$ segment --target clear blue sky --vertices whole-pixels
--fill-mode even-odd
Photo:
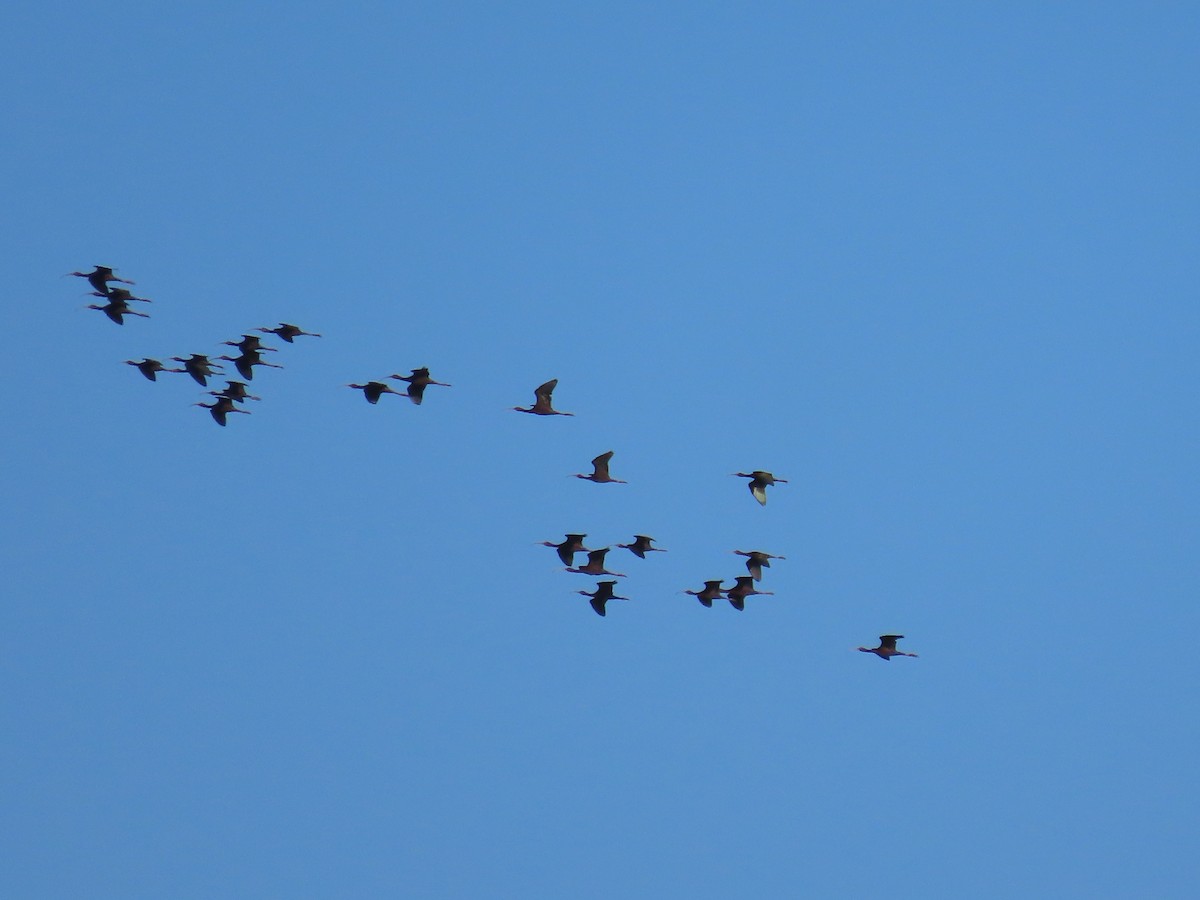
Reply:
[[[4,124],[7,412],[2,466],[3,884],[11,897],[841,897],[1193,897],[1197,880],[1197,407],[1200,10],[1191,3],[506,4],[67,3],[5,6]],[[147,382],[122,359],[218,351],[245,329],[286,320],[325,334],[283,348],[252,384],[264,400],[221,430],[193,403],[207,397],[183,375]],[[604,546],[647,532],[669,551],[643,561],[615,549],[609,567],[630,574],[604,620],[576,593],[596,580],[563,572],[543,542],[573,530]],[[69,272],[101,262],[136,280],[153,317],[112,326]],[[744,571],[734,548],[783,554],[743,614],[678,593]],[[425,365],[453,388],[431,388],[422,407],[388,396],[374,408],[343,385]],[[553,376],[564,419],[510,413]],[[788,478],[760,508],[732,472],[756,468]],[[885,662],[852,649],[888,631],[921,657]],[[608,448],[620,486],[570,479]]]

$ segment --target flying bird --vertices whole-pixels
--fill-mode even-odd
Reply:
[[[385,393],[389,393],[404,396],[400,392],[396,391],[385,383],[377,381],[371,381],[364,384],[349,384],[348,387],[360,390],[362,390],[367,401],[372,404],[377,404],[381,396]]]
[[[134,284],[132,280],[123,279],[115,275],[112,267],[96,265],[93,272],[88,273],[76,271],[66,275],[86,278],[95,291],[99,292],[103,296],[108,296],[109,290],[108,282],[117,282],[129,284]]]
[[[107,292],[93,291],[92,296],[102,297],[127,303],[130,302],[143,302],[148,303],[153,302],[149,299],[135,296],[128,290],[123,288],[112,288],[110,287]]]
[[[736,610],[744,611],[744,597],[755,595],[774,595],[772,591],[759,591],[754,587],[752,576],[737,576],[735,580],[735,586],[726,591],[726,597]]]
[[[645,535],[634,535],[635,541],[630,544],[617,544],[616,546],[623,549],[628,549],[640,558],[644,559],[647,552],[667,552],[661,548],[655,547],[651,545],[655,539]]]
[[[918,654],[909,652],[899,651],[896,646],[897,641],[903,638],[903,635],[880,635],[880,646],[871,648],[861,646],[856,649],[862,652],[873,653],[886,661],[895,656],[917,657]]]
[[[317,333],[313,333],[304,331],[297,326],[289,323],[280,323],[279,326],[272,328],[261,327],[254,329],[260,332],[275,334],[286,342],[293,343],[295,337],[303,335],[308,336],[322,337]]]
[[[233,362],[240,375],[248,381],[253,380],[253,366],[264,366],[283,369],[282,365],[267,362],[261,358],[261,353],[257,350],[243,350],[239,356],[233,357],[226,355],[222,355],[215,358]],[[263,348],[272,350],[275,348]]]
[[[599,581],[594,592],[578,591],[578,594],[590,597],[590,604],[596,613],[602,617],[606,615],[605,603],[610,600],[629,600],[630,598],[615,595],[614,588],[616,581]]]
[[[246,353],[249,351],[260,351],[277,352],[277,348],[265,346],[261,343],[261,338],[256,335],[242,334],[240,340],[236,341],[227,340],[221,343],[238,348],[241,353]]]
[[[420,367],[412,370],[411,374],[407,376],[392,374],[390,378],[408,382],[406,393],[411,402],[417,405],[422,403],[425,388],[430,385],[435,385],[451,387],[452,385],[436,381],[431,378],[428,367]]]
[[[229,380],[221,391],[210,391],[209,393],[214,396],[220,398],[225,398],[238,403],[243,403],[248,399],[250,400],[261,401],[261,397],[248,394],[247,390],[247,386],[244,382]]]
[[[605,555],[611,549],[607,547],[587,552],[588,561],[583,567],[569,567],[565,571],[591,575],[610,575],[618,577],[627,577],[623,574],[609,571],[604,568]]]
[[[529,413],[541,416],[559,415],[568,416],[575,415],[569,412],[563,412],[553,409],[551,401],[552,394],[559,380],[553,379],[535,388],[535,403],[529,408],[513,407],[513,410],[525,413]]]
[[[622,480],[611,477],[609,473],[609,463],[615,451],[610,450],[595,457],[592,461],[594,471],[590,474],[575,474],[575,477],[597,483],[628,483]]]
[[[704,588],[700,591],[686,590],[682,592],[696,597],[701,604],[708,608],[711,608],[714,600],[722,598],[725,593],[721,586],[721,580],[710,580],[704,582]]]
[[[171,371],[182,371],[187,373],[198,383],[202,386],[207,386],[206,377],[215,376],[224,366],[211,362],[208,356],[203,354],[192,354],[189,358],[174,357],[170,359],[183,363],[184,369]]]
[[[754,581],[762,581],[762,567],[770,567],[769,559],[787,559],[784,556],[774,555],[760,551],[748,551],[734,550],[733,553],[747,557],[746,566]]]
[[[234,413],[251,414],[246,410],[237,408],[233,400],[226,397],[220,397],[211,403],[206,403],[200,402],[192,405],[204,407],[208,409],[214,420],[219,425],[223,427],[226,426],[226,416],[230,413]]]
[[[140,361],[130,360],[126,360],[125,363],[135,367],[149,380],[156,381],[158,372],[182,372],[186,370],[182,369],[174,369],[166,368],[162,362],[156,359],[150,358],[145,358]]]
[[[110,320],[119,325],[124,325],[123,316],[128,315],[149,318],[148,314],[136,311],[130,308],[127,302],[114,299],[110,299],[108,303],[102,305],[94,304],[89,304],[87,308],[102,311]]]
[[[766,494],[766,487],[780,483],[787,483],[787,479],[777,478],[767,471],[755,470],[750,473],[732,473],[737,477],[743,477],[751,479],[748,486],[751,493],[760,504],[765,506],[767,501]]]
[[[574,562],[574,555],[578,552],[588,552],[582,543],[587,534],[566,534],[564,541],[556,544],[549,541],[540,542],[541,545],[555,548],[561,561],[567,566],[572,566]]]

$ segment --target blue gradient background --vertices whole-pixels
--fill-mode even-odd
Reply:
[[[844,897],[1193,897],[1196,883],[1197,385],[1198,7],[1189,3],[649,4],[518,3],[176,4],[63,2],[7,5],[3,230],[10,317],[0,339],[7,372],[2,482],[3,880],[8,897]],[[252,385],[265,399],[221,430],[191,404],[204,396],[184,375],[148,383],[121,359],[212,352],[245,329],[285,320],[326,335],[283,347]],[[599,546],[650,533],[670,552],[642,561],[616,549],[609,566],[631,575],[601,620],[541,542],[577,529]],[[84,309],[86,284],[59,275],[100,262],[115,266],[155,303],[123,329]],[[784,553],[742,615],[677,593],[744,570],[734,547]],[[342,385],[424,365],[455,387],[369,406]],[[730,473],[754,467],[791,479],[761,509]],[[852,649],[892,630],[922,658],[886,663]],[[569,420],[514,415],[550,377]],[[607,448],[622,486],[569,479]]]

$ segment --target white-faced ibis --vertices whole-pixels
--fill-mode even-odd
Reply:
[[[115,276],[113,268],[105,266],[96,265],[93,272],[87,273],[77,271],[66,274],[86,278],[94,290],[105,296],[109,293],[108,282],[116,282],[134,284],[131,280],[123,279]]]
[[[575,474],[574,477],[599,483],[628,483],[625,481],[614,478],[609,474],[609,463],[615,451],[610,450],[595,457],[592,461],[594,471],[590,474]]]
[[[232,361],[240,375],[248,381],[253,380],[253,366],[263,366],[283,369],[282,365],[267,362],[261,358],[259,350],[244,350],[239,356],[233,357],[222,355],[215,358]]]
[[[177,357],[171,357],[172,360],[182,362],[184,369],[170,371],[185,371],[198,383],[203,386],[207,385],[206,377],[215,376],[223,367],[218,364],[211,362],[208,356],[203,354],[192,354],[189,358]]]
[[[604,568],[605,556],[610,548],[605,548],[588,551],[588,562],[584,566],[576,568],[572,566],[565,571],[591,575],[610,575],[618,577],[627,577],[623,574],[609,571]]]
[[[157,381],[156,376],[158,372],[182,372],[186,370],[182,369],[174,369],[166,368],[162,362],[156,359],[146,358],[140,361],[126,360],[125,363],[135,367],[148,379],[152,381]]]
[[[566,534],[563,542],[557,544],[549,541],[540,542],[541,545],[555,548],[561,561],[567,566],[572,566],[574,562],[574,555],[578,552],[588,552],[583,543],[586,534]]]
[[[108,303],[101,305],[93,304],[89,304],[87,308],[102,311],[110,320],[119,325],[123,325],[123,316],[128,315],[149,318],[148,314],[136,311],[130,308],[127,302],[113,299],[110,299]]]
[[[857,650],[874,654],[886,661],[895,656],[917,657],[918,654],[909,652],[899,651],[896,646],[897,641],[903,638],[903,635],[880,635],[880,644],[878,647],[870,648],[859,646]]]
[[[696,597],[699,602],[707,608],[711,608],[714,600],[723,598],[725,592],[721,585],[721,580],[710,580],[704,582],[704,588],[700,591],[696,591],[686,590],[682,592]]]
[[[777,478],[767,471],[755,470],[750,473],[732,473],[737,477],[743,477],[751,479],[748,486],[751,493],[758,502],[765,506],[767,501],[766,494],[766,487],[780,483],[787,483],[787,479]]]
[[[635,541],[631,544],[617,544],[616,546],[623,549],[628,549],[640,558],[644,559],[647,552],[667,552],[661,548],[651,546],[654,538],[644,535],[634,535]]]
[[[573,416],[573,413],[563,412],[553,409],[551,400],[552,394],[559,380],[553,379],[535,388],[535,402],[530,408],[514,407],[515,411],[544,416],[556,415]]]
[[[590,604],[596,613],[602,617],[606,615],[605,603],[610,600],[629,600],[630,598],[615,595],[614,590],[616,581],[599,581],[594,592],[578,591],[578,594],[590,597]]]
[[[754,581],[762,581],[762,567],[770,567],[769,559],[787,559],[784,556],[774,555],[760,551],[746,551],[736,550],[732,553],[747,557],[746,566]]]
[[[430,385],[445,386],[449,387],[453,385],[436,381],[431,378],[428,367],[420,367],[412,370],[411,374],[407,376],[396,374],[391,374],[390,378],[408,382],[406,394],[415,405],[421,405],[425,388]]]
[[[148,303],[153,302],[149,299],[135,296],[128,290],[123,288],[110,288],[107,292],[92,291],[92,296],[102,297],[127,303],[130,302],[143,302]]]
[[[313,333],[304,331],[294,324],[286,323],[281,323],[278,327],[270,328],[262,327],[254,329],[260,332],[275,334],[286,342],[293,343],[296,336],[309,336],[322,337],[317,333]]]
[[[223,344],[238,348],[240,352],[245,353],[249,351],[260,351],[277,352],[277,348],[265,346],[261,343],[261,338],[256,335],[242,334],[240,340],[236,341],[222,341]]]
[[[251,414],[246,410],[237,408],[233,400],[226,397],[219,397],[211,403],[196,403],[195,405],[207,408],[215,421],[222,427],[226,426],[226,416],[230,413],[234,413]]]
[[[774,595],[772,591],[759,591],[754,587],[752,576],[737,576],[735,580],[735,586],[726,591],[726,597],[737,611],[744,610],[744,598],[753,595]]]
[[[250,400],[261,401],[261,397],[248,394],[247,390],[247,386],[244,382],[229,380],[221,391],[210,391],[209,393],[218,398],[226,398],[238,403],[243,403],[248,399]]]
[[[364,384],[349,384],[348,387],[355,389],[362,390],[367,401],[372,404],[377,404],[381,396],[386,393],[394,394],[402,396],[401,392],[396,391],[385,383],[377,381],[371,381]]]

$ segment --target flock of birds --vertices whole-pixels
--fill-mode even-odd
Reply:
[[[160,372],[185,373],[205,388],[209,377],[216,377],[223,366],[214,360],[230,361],[245,381],[228,380],[222,389],[208,392],[215,400],[193,404],[207,409],[219,426],[226,426],[228,414],[249,414],[243,407],[247,400],[261,400],[247,391],[256,366],[283,368],[262,358],[263,352],[276,352],[277,348],[265,346],[259,334],[273,334],[290,345],[299,336],[322,337],[318,333],[308,332],[289,322],[272,327],[258,327],[222,344],[238,348],[238,356],[220,355],[212,359],[204,354],[169,357],[182,365],[171,369],[158,359],[125,360],[153,382]],[[615,593],[617,579],[626,575],[606,569],[606,557],[612,547],[589,549],[584,545],[585,533],[567,534],[561,542],[544,541],[540,544],[553,548],[569,573],[613,577],[598,582],[594,591],[579,591],[599,616],[605,616],[609,600],[630,600]],[[727,599],[735,610],[744,611],[746,597],[774,594],[756,587],[773,561],[787,558],[758,550],[736,550],[732,553],[743,556],[748,574],[736,576],[731,587],[723,587],[723,579],[705,581],[702,590],[683,590],[709,609],[717,599]],[[130,302],[149,303],[150,299],[133,296],[130,290],[112,285],[135,283],[117,276],[113,268],[97,265],[93,271],[67,273],[86,279],[93,289],[92,295],[106,299],[104,304],[90,304],[88,308],[103,312],[113,322],[122,326],[126,315],[149,318],[149,314],[130,308]],[[393,374],[386,377],[406,384],[405,391],[396,390],[384,379],[346,386],[362,392],[368,403],[376,405],[385,393],[406,396],[413,404],[420,405],[429,386],[452,386],[433,379],[428,368],[413,368],[409,375]],[[553,407],[552,396],[558,381],[554,378],[535,388],[532,406],[511,408],[516,411],[539,416],[574,416]],[[760,505],[767,505],[767,488],[788,482],[763,469],[731,474],[748,480],[749,492]],[[610,450],[592,459],[592,473],[576,473],[574,477],[598,484],[627,484],[611,475],[610,464],[615,451]],[[903,635],[881,635],[879,646],[856,648],[887,661],[896,656],[918,656],[896,648]],[[666,551],[653,545],[656,539],[646,535],[635,535],[631,543],[615,545],[645,560],[648,553]],[[575,566],[575,555],[586,553],[587,564]]]

